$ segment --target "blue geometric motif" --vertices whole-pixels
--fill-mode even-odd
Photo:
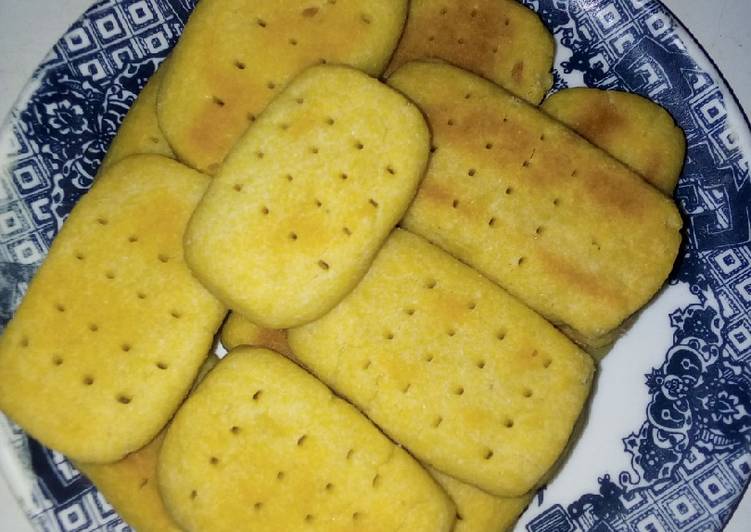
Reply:
[[[104,0],[95,4],[61,38],[34,75],[37,85],[27,101],[18,105],[11,115],[12,138],[7,141],[10,145],[11,163],[0,171],[0,328],[8,322],[54,237],[77,200],[88,190],[110,143],[134,99],[174,45],[196,1],[190,0]],[[13,443],[22,461],[27,460],[37,479],[31,508],[25,508],[36,528],[47,531],[131,531],[114,510],[83,476],[61,455],[42,446],[11,425]]]
[[[650,398],[643,424],[622,439],[632,467],[613,478],[606,474],[599,478],[599,493],[576,495],[568,506],[554,505],[532,519],[527,526],[528,532],[623,531],[718,531],[729,518],[751,476],[751,205],[751,185],[748,162],[728,121],[727,108],[715,74],[705,71],[689,56],[673,16],[656,0],[521,0],[536,11],[555,35],[564,58],[554,71],[554,91],[573,85],[625,90],[649,97],[668,109],[687,134],[687,160],[675,195],[685,218],[685,244],[670,282],[687,283],[700,301],[670,314],[674,342],[661,363],[644,377]],[[196,0],[103,0],[94,5],[55,45],[34,76],[37,86],[11,115],[12,136],[1,143],[12,153],[11,164],[0,169],[0,327],[7,323],[50,244],[73,205],[89,187],[122,118],[145,83],[175,43]],[[38,530],[130,531],[106,501],[66,459],[26,436],[19,428],[10,424],[10,440],[37,477],[31,507],[25,508]]]

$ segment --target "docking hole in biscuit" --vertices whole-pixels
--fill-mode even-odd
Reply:
[[[593,365],[591,359],[551,325],[487,279],[421,238],[397,229],[385,243],[364,279],[338,306],[317,321],[288,331],[288,340],[298,360],[337,392],[360,408],[390,436],[410,450],[416,457],[438,469],[499,496],[515,496],[529,491],[555,462],[563,450],[588,394]],[[492,459],[478,460],[478,449],[492,449]],[[542,353],[537,359],[528,355],[535,351]],[[424,431],[414,423],[422,419]],[[556,363],[545,365],[555,356]]]
[[[392,74],[388,83],[410,97],[423,110],[431,126],[434,144],[442,147],[435,153],[416,197],[400,225],[424,237],[476,269],[570,334],[576,341],[594,347],[613,338],[611,332],[655,294],[670,272],[679,247],[681,220],[674,202],[643,182],[642,178],[543,112],[481,78],[447,64],[411,62]],[[471,185],[455,177],[470,162],[476,172]],[[616,248],[598,244],[605,241],[623,243]],[[476,97],[463,99],[470,92]],[[521,220],[530,220],[532,228]]]
[[[158,481],[165,505],[183,529],[210,532],[217,530],[294,530],[302,528],[323,532],[351,529],[353,519],[368,530],[394,530],[402,526],[414,532],[450,532],[456,513],[449,499],[413,458],[378,431],[374,425],[349,404],[334,397],[326,387],[292,362],[269,350],[244,347],[231,351],[203,381],[177,414],[166,435],[158,461]],[[255,397],[262,390],[262,401]]]
[[[409,205],[428,160],[428,132],[420,113],[402,96],[366,75],[341,66],[312,67],[291,83],[271,105],[237,145],[194,214],[186,234],[186,260],[196,276],[221,299],[255,323],[279,330],[314,319],[335,305],[360,279],[378,248]],[[215,231],[217,223],[222,224],[222,232]]]
[[[81,463],[114,462],[150,442],[173,414],[187,392],[224,315],[224,307],[196,281],[182,261],[182,234],[188,219],[209,182],[207,178],[171,160],[157,155],[138,155],[110,164],[98,177],[95,185],[77,204],[54,241],[47,258],[33,280],[24,299],[0,340],[0,408],[41,442]],[[159,293],[159,305],[147,305],[147,293]],[[176,371],[159,371],[169,360]]]
[[[161,128],[180,159],[203,172],[216,173],[227,155],[246,130],[249,118],[259,116],[273,98],[301,72],[313,65],[331,63],[350,66],[374,76],[381,74],[397,43],[407,14],[407,0],[387,0],[375,3],[353,0],[344,5],[326,4],[305,6],[294,0],[286,0],[270,3],[257,0],[238,0],[229,5],[222,2],[204,2],[194,10],[172,55],[159,94],[158,117]]]

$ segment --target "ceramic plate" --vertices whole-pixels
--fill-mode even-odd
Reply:
[[[554,90],[581,85],[638,92],[666,106],[684,130],[688,140],[687,161],[675,195],[686,220],[683,249],[669,283],[602,363],[585,430],[557,477],[539,493],[516,527],[529,532],[617,531],[709,531],[722,529],[741,497],[751,475],[751,187],[749,177],[750,127],[723,79],[701,48],[665,7],[657,0],[525,0],[554,33],[558,44]],[[57,43],[32,78],[0,133],[0,326],[9,320],[37,266],[73,205],[90,186],[106,148],[133,99],[178,38],[195,0],[104,0],[91,7]],[[0,423],[0,464],[26,514],[37,529],[53,531],[129,531],[106,501],[64,457],[31,439],[4,418]]]

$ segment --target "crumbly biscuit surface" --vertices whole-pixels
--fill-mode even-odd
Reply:
[[[324,531],[449,531],[453,526],[455,510],[448,497],[412,457],[381,434],[365,417],[292,362],[272,351],[245,347],[234,350],[211,373],[184,404],[169,429],[159,457],[159,483],[166,506],[185,530],[206,532],[246,530],[271,531],[317,530]]]
[[[94,483],[96,487],[124,520],[133,528],[139,532],[177,532],[181,530],[173,520],[167,511],[160,495],[156,476],[158,456],[166,429],[147,445],[116,462],[107,464],[93,464],[75,463],[76,467]],[[218,362],[218,357],[211,355],[203,362],[192,387],[196,387]]]
[[[555,50],[555,41],[536,13],[514,0],[478,0],[471,2],[460,0],[412,0],[404,33],[386,73],[391,73],[409,61],[423,59],[440,59],[479,75],[500,85],[521,98],[535,104],[539,103],[553,82],[552,67]]]
[[[685,135],[667,111],[659,105],[638,95],[624,92],[585,88],[573,88],[560,91],[545,100],[541,106],[544,111],[573,129],[588,140],[632,168],[648,181],[667,195],[672,195],[682,168],[686,151]]]
[[[111,167],[78,203],[52,245],[48,257],[35,276],[22,303],[0,339],[0,408],[39,441],[79,462],[113,462],[150,442],[168,421],[187,392],[212,343],[214,334],[226,310],[191,274],[183,260],[182,236],[189,217],[207,187],[208,178],[160,155],[132,156]]]
[[[658,192],[635,173],[541,111],[480,78],[445,64],[414,62],[404,66],[390,78],[389,83],[406,94],[424,111],[430,124],[435,148],[426,175],[402,225],[424,236],[486,275],[555,324],[573,329],[577,338],[587,345],[596,345],[655,294],[671,271],[681,240],[681,217],[673,201]]]
[[[318,66],[305,71],[273,102],[235,148],[197,208],[186,233],[186,259],[197,277],[231,308],[262,327],[282,329],[312,321],[333,307],[361,278],[384,239],[405,212],[422,177],[429,153],[429,132],[420,111],[400,94],[367,75],[346,67]]]
[[[180,159],[203,172],[214,174],[236,141],[267,105],[300,72],[311,65],[323,63],[350,65],[372,75],[380,75],[396,45],[406,17],[407,0],[277,0],[272,2],[257,0],[202,0],[195,8],[173,53],[170,67],[159,95],[159,123]]]
[[[426,464],[498,496],[519,496],[534,488],[562,452],[589,393],[593,369],[592,359],[543,319],[485,278],[420,237],[398,229],[385,244],[365,278],[344,301],[319,320],[288,332],[291,348],[300,361],[331,387],[358,406],[374,422]]]

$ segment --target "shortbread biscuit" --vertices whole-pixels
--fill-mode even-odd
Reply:
[[[173,520],[165,508],[158,489],[156,476],[158,455],[164,436],[163,430],[152,442],[121,460],[110,464],[89,464],[75,463],[76,467],[90,479],[122,518],[133,528],[139,532],[177,532],[181,530]],[[216,364],[219,359],[215,356],[209,356],[199,370],[194,386],[198,384]]]
[[[471,2],[460,0],[412,0],[404,33],[387,70],[389,74],[407,62],[419,59],[440,59],[470,71],[502,86],[512,93],[534,104],[539,103],[554,81],[551,72],[555,50],[555,41],[536,13],[515,0],[478,0]]]
[[[224,347],[228,350],[241,346],[265,347],[289,357],[292,353],[287,341],[286,331],[261,327],[248,320],[235,312],[231,312],[224,324],[221,331],[221,341]]]
[[[573,331],[573,336],[586,345],[595,347],[610,338],[608,334],[648,301],[663,284],[671,270],[679,248],[682,220],[674,203],[627,168],[554,119],[481,78],[445,64],[416,62],[403,66],[388,82],[413,100],[424,111],[431,126],[435,151],[420,189],[402,223],[405,228],[422,235],[480,271],[555,324]]]
[[[168,431],[159,458],[158,470],[159,486],[167,508],[184,530],[205,532],[246,530],[267,531],[320,530],[330,532],[349,530],[384,531],[450,531],[456,511],[449,498],[412,457],[381,434],[364,416],[291,361],[267,349],[237,348],[221,361],[179,410]]]
[[[100,169],[100,173],[117,162],[128,156],[138,154],[154,154],[174,158],[174,154],[158,125],[156,110],[157,100],[157,95],[167,64],[166,59],[155,72],[143,88],[126,115],[110,145]]]
[[[268,328],[282,329],[312,321],[333,307],[361,278],[384,239],[406,210],[423,175],[429,152],[429,131],[418,109],[395,91],[360,72],[346,67],[318,66],[307,70],[273,102],[235,148],[194,213],[185,236],[186,258],[195,275],[227,305],[255,323]]]
[[[457,507],[456,524],[453,532],[503,532],[511,529],[533,498],[533,493],[511,498],[502,498],[491,495],[469,484],[457,480],[431,468],[430,473],[446,491]]]
[[[667,110],[656,103],[635,94],[587,88],[573,88],[560,91],[545,100],[541,106],[544,111],[565,124],[594,144],[629,166],[656,187],[668,195],[672,195],[681,171],[685,157],[686,143],[684,132],[675,122]]]
[[[397,229],[384,245],[364,279],[336,308],[319,320],[288,332],[290,345],[297,358],[327,384],[356,405],[381,428],[425,464],[498,496],[520,496],[534,488],[561,454],[588,395],[593,373],[592,360],[550,324],[484,277],[420,237]]]
[[[26,295],[0,340],[0,408],[39,441],[78,462],[101,463],[114,462],[151,441],[169,420],[190,387],[224,316],[224,307],[194,279],[183,260],[182,236],[189,217],[205,190],[210,179],[171,160],[154,154],[128,157],[102,174],[95,187],[80,200],[54,241],[47,258],[35,276]]]
[[[186,164],[213,175],[236,141],[267,105],[299,72],[311,65],[325,63],[350,65],[376,77],[383,71],[396,45],[404,24],[407,8],[407,0],[279,0],[272,2],[256,0],[202,0],[195,8],[173,53],[170,67],[159,95],[159,122],[172,147]]]

